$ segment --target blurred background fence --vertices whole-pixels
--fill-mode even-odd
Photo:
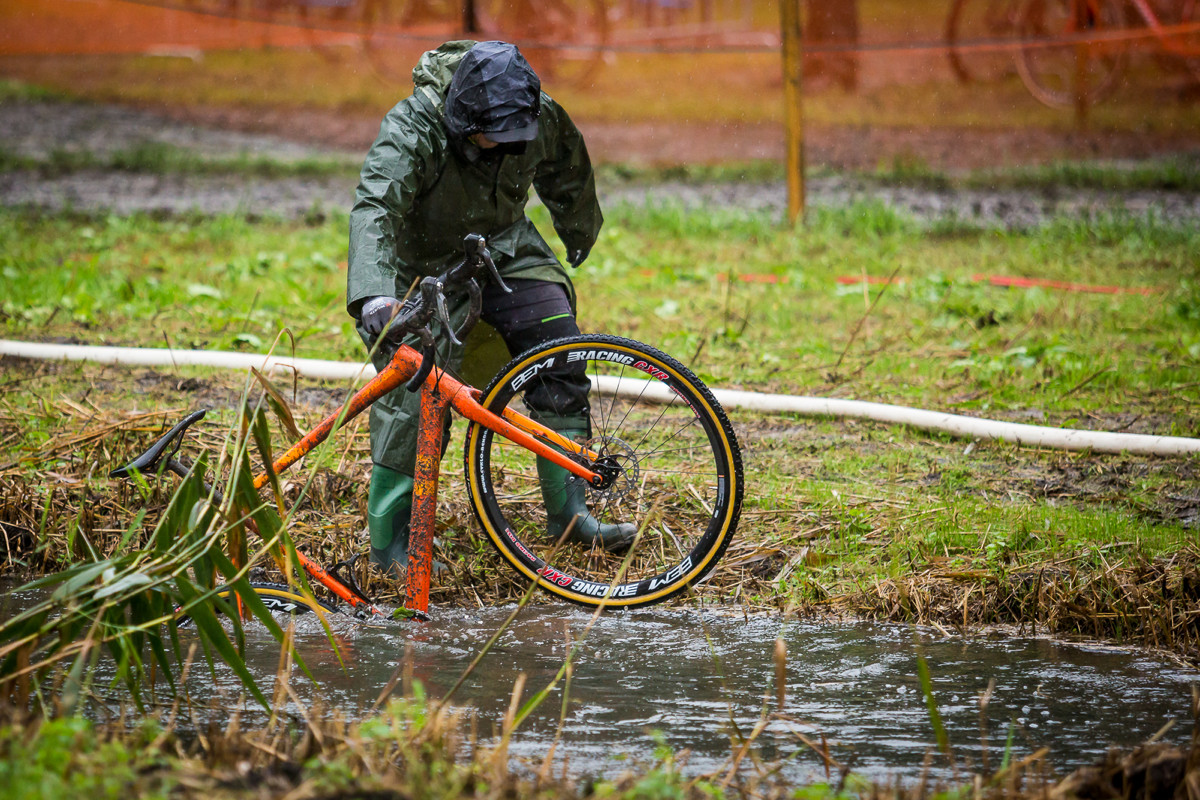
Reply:
[[[94,99],[138,104],[250,128],[265,127],[352,148],[366,146],[382,113],[410,90],[410,70],[421,52],[451,37],[499,38],[517,42],[543,77],[544,85],[581,123],[602,160],[665,163],[782,158],[783,84],[780,63],[780,8],[774,0],[143,0],[6,0],[0,9],[0,75]],[[803,4],[804,117],[816,144],[809,163],[860,166],[898,159],[941,167],[1094,155],[1130,155],[1195,146],[1200,133],[1200,0],[795,0]]]

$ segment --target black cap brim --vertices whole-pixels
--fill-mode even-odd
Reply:
[[[484,131],[483,135],[489,140],[497,143],[530,142],[538,136],[538,120],[534,118],[529,122],[522,126],[499,131]]]

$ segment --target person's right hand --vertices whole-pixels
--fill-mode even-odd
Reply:
[[[398,299],[387,296],[376,296],[368,299],[363,303],[361,311],[361,318],[364,330],[372,337],[378,337],[400,309],[401,304]]]

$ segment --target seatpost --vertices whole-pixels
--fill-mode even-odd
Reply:
[[[420,407],[409,545],[409,558],[406,576],[406,608],[423,620],[428,620],[429,593],[432,569],[432,548],[436,517],[438,484],[444,434],[444,421],[449,411],[451,397],[440,390],[441,382],[426,380],[420,391]]]

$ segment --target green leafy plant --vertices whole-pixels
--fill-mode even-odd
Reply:
[[[207,485],[208,461],[202,454],[176,489],[160,519],[149,531],[143,531],[144,514],[139,514],[124,535],[115,555],[101,560],[94,557],[27,584],[16,591],[47,595],[0,625],[0,693],[20,708],[31,702],[44,714],[61,711],[69,715],[80,709],[103,652],[113,660],[116,680],[123,682],[140,709],[149,690],[148,671],[152,663],[172,686],[184,660],[177,628],[184,617],[195,627],[196,639],[210,667],[219,659],[232,669],[248,692],[264,707],[270,706],[245,664],[242,611],[261,622],[282,645],[285,634],[249,585],[249,567],[268,555],[281,564],[296,564],[295,550],[280,516],[281,492],[277,480],[272,482],[276,503],[263,502],[254,486],[249,455],[252,442],[269,464],[270,454],[265,415],[256,407],[244,406],[241,422],[228,444],[232,471],[224,503],[216,502],[214,491]],[[263,539],[255,551],[249,549],[247,531],[253,524]],[[61,679],[61,708],[50,699]],[[218,595],[218,589],[234,588],[236,594]],[[217,616],[228,619],[228,628]]]

